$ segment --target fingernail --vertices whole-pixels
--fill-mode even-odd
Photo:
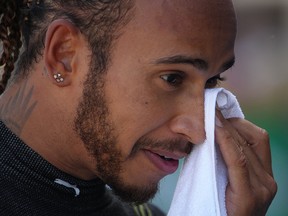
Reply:
[[[217,126],[222,128],[223,126],[222,122],[220,120],[216,115],[215,118],[215,122],[216,126]]]

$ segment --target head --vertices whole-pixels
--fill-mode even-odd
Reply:
[[[234,59],[234,43],[236,31],[235,17],[231,0],[184,0],[170,1],[166,0],[76,1],[44,0],[32,5],[29,13],[23,15],[18,8],[28,5],[17,2],[8,4],[5,6],[16,13],[15,19],[24,21],[18,23],[22,30],[21,35],[15,26],[8,29],[10,13],[2,15],[2,26],[17,36],[14,41],[3,36],[3,49],[2,62],[5,66],[4,70],[3,87],[12,70],[13,72],[12,86],[24,80],[33,80],[33,76],[39,76],[39,70],[45,70],[47,75],[42,84],[35,87],[41,96],[41,88],[58,94],[52,98],[57,101],[66,100],[74,101],[66,105],[56,106],[56,110],[72,110],[63,114],[57,124],[66,129],[62,143],[52,142],[62,147],[54,147],[60,151],[54,155],[71,155],[55,159],[61,163],[69,164],[67,172],[84,179],[100,178],[112,187],[117,194],[125,200],[140,202],[146,201],[156,193],[159,180],[177,169],[179,159],[187,155],[195,144],[200,144],[205,140],[204,123],[204,88],[212,88],[216,86],[221,74],[232,66]],[[64,71],[65,81],[61,84],[52,79],[56,71]],[[20,34],[23,39],[23,49],[14,71],[13,66],[18,56],[18,49],[21,45]],[[31,115],[31,121],[40,115]],[[39,151],[42,155],[51,153],[43,152]]]
[[[4,90],[13,70],[13,79],[19,79],[27,77],[32,66],[43,55],[46,35],[48,26],[52,21],[60,18],[68,20],[76,26],[85,36],[90,46],[91,52],[97,52],[99,57],[96,62],[93,62],[100,72],[105,71],[108,64],[108,59],[110,47],[115,38],[120,34],[119,30],[130,19],[127,13],[131,7],[131,1],[127,0],[121,1],[110,0],[90,1],[63,1],[59,0],[55,1],[47,0],[15,0],[11,1],[3,1],[1,8],[1,39],[3,42],[3,52],[1,58],[0,64],[4,66],[4,74],[1,81],[2,91]],[[14,71],[14,61],[19,61]],[[18,60],[19,52],[22,46],[21,56]],[[90,24],[94,23],[97,27]]]

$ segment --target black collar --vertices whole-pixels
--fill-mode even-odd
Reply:
[[[88,181],[81,180],[74,177],[63,172],[45,160],[28,146],[6,127],[2,121],[0,121],[0,164],[2,175],[7,177],[11,183],[14,182],[16,188],[17,187],[25,193],[32,196],[35,194],[45,197],[50,200],[62,200],[60,202],[75,203],[85,206],[86,209],[89,209],[89,205],[94,208],[110,201],[106,192],[105,184],[99,179]]]

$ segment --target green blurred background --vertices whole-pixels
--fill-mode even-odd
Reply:
[[[288,216],[288,129],[287,131],[288,118],[288,79],[288,0],[234,0],[235,7],[238,19],[238,35],[236,43],[236,64],[230,71],[225,74],[227,81],[222,85],[234,92],[237,96],[247,119],[267,130],[270,134],[274,175],[278,185],[278,192],[269,209],[267,216]],[[162,209],[167,212],[172,198],[177,179],[178,172],[165,178],[161,183],[159,192],[153,201]]]

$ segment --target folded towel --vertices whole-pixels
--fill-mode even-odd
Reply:
[[[179,177],[174,194],[170,209],[169,208],[168,216],[226,216],[225,193],[228,179],[227,176],[227,169],[217,145],[215,145],[215,108],[216,102],[222,113],[225,118],[233,118],[231,117],[245,118],[235,96],[230,92],[222,88],[215,88],[213,89],[207,89],[205,93],[205,123],[206,139],[203,144],[195,145],[190,155],[185,160],[181,171]]]

